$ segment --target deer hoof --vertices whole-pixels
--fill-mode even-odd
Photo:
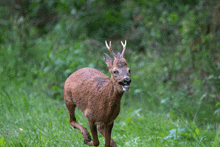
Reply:
[[[90,142],[84,143],[90,146],[94,146],[93,141],[92,139]]]
[[[87,136],[87,138],[84,138],[84,144],[89,144],[87,143],[91,142],[91,136]]]

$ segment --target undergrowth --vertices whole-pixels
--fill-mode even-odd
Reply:
[[[116,4],[106,1],[46,1],[26,1],[22,3],[6,4],[0,7],[0,30],[1,34],[0,41],[0,146],[71,146],[78,147],[83,146],[83,137],[80,131],[72,128],[68,119],[68,113],[63,100],[63,88],[66,78],[75,71],[83,67],[90,67],[95,68],[110,76],[108,69],[101,52],[103,51],[109,54],[103,41],[112,41],[112,47],[115,52],[122,50],[119,38],[123,41],[127,38],[127,46],[125,57],[131,70],[131,88],[129,92],[125,92],[121,101],[121,111],[114,124],[112,135],[118,146],[125,147],[140,146],[163,147],[196,147],[215,147],[220,146],[219,134],[220,110],[220,80],[219,73],[220,69],[219,58],[219,30],[218,23],[219,1],[194,0],[189,4],[186,0],[172,2],[168,1],[136,1],[128,0],[120,1]],[[82,112],[77,109],[76,114],[77,121],[88,129],[88,123]],[[99,133],[100,146],[104,146],[104,137]],[[45,15],[37,15],[45,11]],[[8,12],[13,5],[13,10]]]
[[[80,68],[87,66],[96,68],[109,75],[107,68],[101,55],[92,50],[89,55],[85,48],[84,50],[83,42],[63,45],[58,46],[58,49],[53,49],[54,42],[49,42],[50,36],[43,41],[39,40],[35,41],[38,43],[34,48],[39,55],[21,68],[16,66],[16,62],[23,62],[16,58],[16,48],[12,51],[10,46],[6,46],[5,50],[0,50],[4,55],[5,62],[2,62],[3,66],[1,69],[1,84],[0,99],[1,103],[0,128],[0,146],[83,146],[83,137],[79,130],[73,129],[68,120],[68,113],[63,100],[63,84],[68,75]],[[119,146],[178,146],[182,147],[191,146],[216,146],[220,145],[219,140],[218,110],[219,104],[214,108],[204,102],[210,94],[199,91],[193,94],[186,94],[183,88],[178,90],[172,89],[172,85],[167,85],[158,79],[163,68],[159,65],[160,59],[150,60],[145,58],[141,55],[134,57],[132,52],[126,54],[128,64],[132,70],[132,77],[131,90],[125,93],[121,101],[121,113],[115,121],[112,136]],[[82,112],[77,109],[76,116],[79,123],[89,129],[87,121]],[[100,146],[104,146],[104,137],[99,133]],[[36,58],[45,59],[38,63]],[[98,49],[106,51],[105,47]],[[41,46],[47,47],[42,50]],[[95,59],[90,57],[96,56]]]

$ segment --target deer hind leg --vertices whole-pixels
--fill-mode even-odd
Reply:
[[[99,144],[99,142],[97,132],[97,126],[92,122],[88,120],[89,125],[93,138],[93,140],[92,141],[87,143],[87,145],[94,146],[98,146]]]
[[[69,114],[69,123],[75,128],[79,129],[82,133],[84,137],[84,143],[87,144],[89,142],[91,142],[91,137],[87,129],[79,124],[76,120],[75,115],[75,109],[76,105],[74,104],[68,105],[70,104],[66,104]]]
[[[113,123],[110,125],[100,125],[98,126],[98,130],[105,138],[105,147],[117,147],[117,145],[113,139],[111,139],[111,131],[113,127]]]

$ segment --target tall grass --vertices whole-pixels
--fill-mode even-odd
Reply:
[[[106,51],[103,42],[103,47],[96,49],[92,47],[86,48],[89,44],[83,41],[69,43],[61,40],[57,45],[57,37],[49,34],[43,39],[38,39],[33,42],[31,55],[36,55],[28,61],[23,60],[20,56],[19,44],[13,43],[8,43],[0,46],[5,50],[0,50],[1,56],[0,81],[0,146],[72,146],[76,147],[87,146],[83,144],[83,137],[80,131],[71,127],[68,118],[68,113],[63,100],[63,84],[68,75],[80,68],[87,66],[96,68],[109,75],[105,62],[101,55],[102,50]],[[218,119],[218,112],[214,115],[213,110],[218,108],[212,108],[204,102],[208,96],[202,97],[205,93],[199,89],[192,95],[187,95],[183,88],[176,88],[172,82],[165,84],[162,81],[162,76],[164,69],[160,63],[167,59],[151,58],[147,58],[143,55],[128,51],[125,56],[132,71],[132,77],[131,90],[125,93],[121,101],[121,111],[114,124],[112,135],[118,146],[125,147],[139,146],[154,147],[163,147],[212,146],[216,146],[220,145],[219,138],[220,134]],[[87,121],[82,112],[77,109],[76,114],[77,121],[88,129],[89,129]],[[104,146],[104,137],[99,133],[100,146]],[[202,82],[197,80],[197,85]]]
[[[1,103],[0,128],[0,145],[3,146],[75,146],[73,147],[83,146],[83,137],[80,131],[76,129],[73,129],[68,120],[68,113],[63,101],[49,98],[48,95],[41,91],[41,85],[31,87],[24,83],[19,84],[11,80],[9,86],[5,83],[1,83],[1,92],[0,99]],[[120,114],[116,120],[113,130],[112,137],[121,147],[142,146],[178,146],[182,147],[191,146],[215,146],[219,145],[219,130],[215,131],[213,128],[209,130],[197,127],[193,122],[188,122],[183,118],[176,118],[170,114],[153,112],[145,106],[147,101],[143,99],[142,101],[125,97],[121,100],[122,108]],[[89,129],[87,121],[82,112],[78,110],[76,112],[76,117],[79,123]],[[184,128],[185,132],[177,132],[173,135],[168,131],[179,128]],[[100,146],[104,146],[104,137],[99,133]]]

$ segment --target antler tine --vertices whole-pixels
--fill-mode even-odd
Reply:
[[[111,40],[108,47],[108,44],[106,40],[105,43],[107,48],[113,56],[115,59],[116,57],[116,55],[111,48]]]
[[[106,46],[109,51],[111,47],[111,40],[110,43],[110,48],[108,45],[107,41],[105,41]]]
[[[121,54],[121,57],[123,57],[126,49],[126,43],[127,43],[125,39],[125,45],[121,40],[122,47],[123,45],[123,50]]]

